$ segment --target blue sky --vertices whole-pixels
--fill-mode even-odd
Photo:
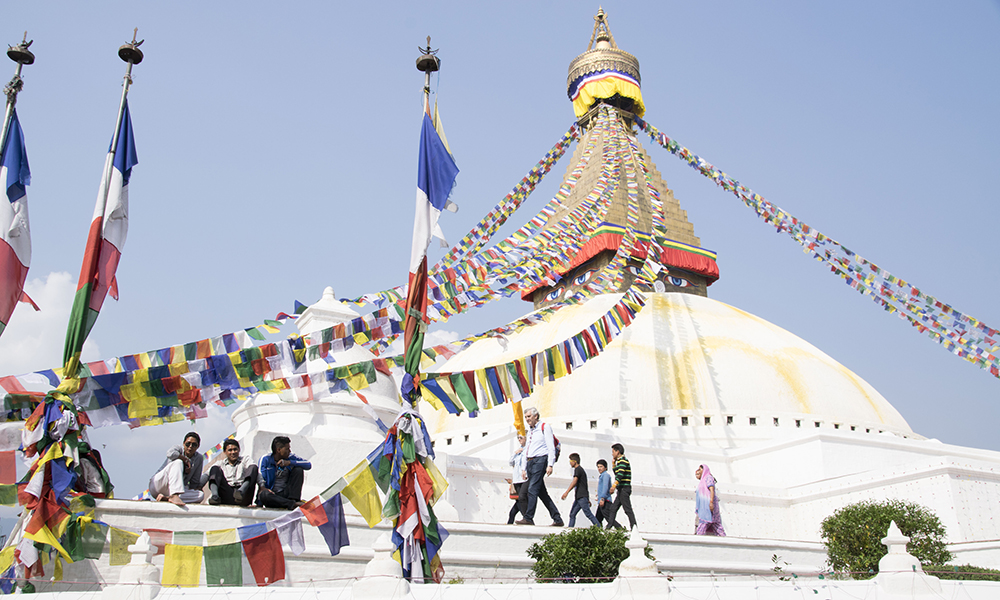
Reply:
[[[29,289],[44,311],[33,315],[21,305],[0,341],[0,372],[11,374],[58,366],[68,314],[108,142],[112,134],[124,65],[115,53],[138,26],[147,59],[135,68],[130,103],[140,164],[133,169],[129,236],[118,273],[121,302],[107,301],[91,337],[87,360],[161,348],[253,326],[300,301],[314,303],[329,284],[343,297],[383,289],[403,281],[407,273],[423,80],[413,63],[428,34],[443,63],[432,84],[461,173],[453,197],[462,210],[441,220],[446,233],[457,240],[521,178],[574,121],[564,87],[568,63],[587,46],[597,6],[570,2],[285,3],[21,3],[5,7],[0,42],[17,43],[27,28],[38,61],[26,68],[18,108],[34,177],[28,190],[33,247]],[[996,328],[1000,328],[996,256],[1000,205],[996,175],[1000,157],[1000,9],[995,2],[699,2],[603,2],[616,42],[640,60],[647,121],[773,202],[882,267]],[[766,319],[806,339],[867,380],[899,410],[917,433],[952,443],[999,450],[1000,381],[949,353],[852,290],[728,194],[669,154],[644,142],[706,247],[717,251],[722,276],[709,295]],[[165,446],[179,440],[189,423],[156,428],[94,430],[122,496],[140,492]],[[486,329],[526,313],[530,306],[513,299],[453,320],[438,329],[465,334]],[[569,163],[560,163],[513,222],[519,226],[550,198]],[[222,411],[195,426],[212,445],[232,429]]]

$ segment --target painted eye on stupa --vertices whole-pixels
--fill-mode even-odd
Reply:
[[[573,282],[576,285],[583,285],[587,283],[596,272],[596,270],[589,270],[581,274],[576,277]]]
[[[669,281],[671,285],[682,288],[687,287],[692,287],[694,284],[686,279],[679,277],[673,276],[669,276]]]
[[[549,292],[545,297],[545,301],[549,301],[549,302],[558,300],[562,293],[562,289],[556,288]]]
[[[627,271],[628,272],[635,276],[638,276],[640,272],[641,268],[641,267],[637,266],[629,265],[625,267]]]

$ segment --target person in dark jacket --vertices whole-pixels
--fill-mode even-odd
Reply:
[[[304,479],[304,471],[311,469],[311,463],[291,453],[289,437],[277,436],[272,441],[270,454],[261,458],[258,467],[260,489],[257,499],[257,505],[269,508],[282,508],[290,510],[302,505],[301,492]]]

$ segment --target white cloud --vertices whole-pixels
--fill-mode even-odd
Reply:
[[[0,338],[0,375],[14,375],[61,366],[66,331],[77,283],[68,272],[51,272],[45,279],[35,278],[28,279],[25,284],[25,291],[42,310],[36,312],[27,304],[19,302],[11,317],[10,322]],[[100,357],[100,351],[96,343],[88,339],[84,344],[83,357]]]

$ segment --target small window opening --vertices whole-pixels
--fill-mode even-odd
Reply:
[[[574,429],[573,428],[573,424],[572,422],[569,422],[565,423],[565,429],[570,430]]]
[[[796,419],[795,421],[795,425],[797,428],[801,428],[802,422],[800,419]]]
[[[681,425],[683,426],[687,426],[688,424],[688,417],[686,416],[682,416],[681,419]]]
[[[711,425],[711,416],[705,416],[704,419],[704,424],[707,425]]]
[[[453,440],[451,439],[453,438],[447,438],[446,441],[446,445],[452,445]]]
[[[666,424],[666,418],[662,416],[661,416],[659,417],[658,418],[658,426],[665,426]]]
[[[734,417],[730,415],[726,417],[726,421],[727,425],[732,425],[734,421]]]
[[[619,424],[619,419],[615,418],[613,419],[612,420],[612,427],[614,428],[618,428]]]
[[[778,417],[774,417],[773,420],[773,425],[775,426],[779,426],[779,419]]]
[[[756,421],[756,417],[749,417],[749,425],[754,426],[756,426],[757,422]]]
[[[596,420],[592,420],[591,422],[590,420],[590,429],[597,429],[597,422]]]
[[[637,427],[641,427],[642,425],[642,418],[635,418],[635,426]]]

